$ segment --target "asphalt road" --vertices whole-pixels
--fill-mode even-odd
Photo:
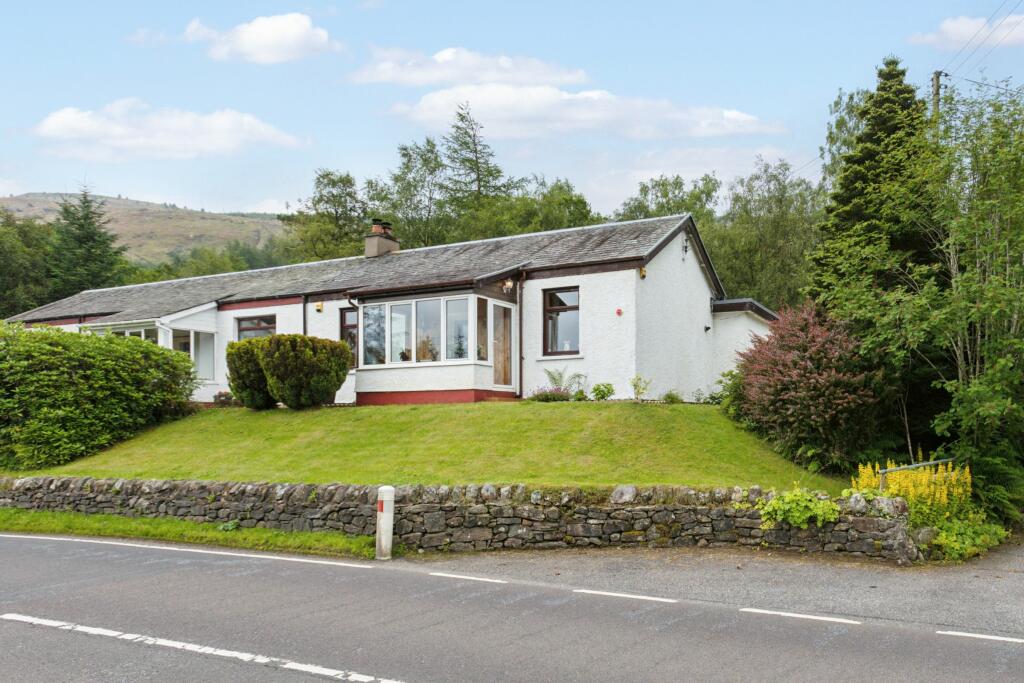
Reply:
[[[346,562],[155,544],[5,536],[0,536],[0,679],[5,681],[166,680],[361,680],[443,681],[802,680],[825,677],[843,680],[1024,680],[1024,547],[1015,547],[962,567],[897,569],[870,563],[826,562],[754,552],[698,550],[501,553],[406,560],[390,563]]]

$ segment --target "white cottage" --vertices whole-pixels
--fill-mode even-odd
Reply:
[[[362,256],[241,272],[87,291],[9,318],[31,325],[54,325],[70,330],[137,336],[191,355],[202,383],[195,400],[210,401],[217,392],[227,390],[226,346],[230,341],[277,333],[300,333],[349,342],[357,361],[335,400],[360,404],[461,402],[523,397],[548,383],[544,370],[554,368],[583,373],[588,383],[612,383],[617,398],[630,395],[629,379],[638,374],[652,380],[651,396],[674,390],[688,399],[714,390],[720,374],[734,365],[736,352],[748,346],[752,333],[766,334],[774,313],[752,299],[727,299],[692,218],[686,215],[613,223],[404,250],[387,222],[375,221]]]

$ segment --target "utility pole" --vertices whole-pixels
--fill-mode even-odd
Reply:
[[[932,111],[933,117],[937,122],[939,111],[940,97],[941,77],[944,73],[940,70],[935,70],[932,75]]]

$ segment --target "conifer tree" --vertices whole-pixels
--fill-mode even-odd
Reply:
[[[458,108],[449,133],[443,139],[444,160],[448,171],[444,186],[447,199],[457,206],[472,206],[489,197],[510,194],[517,186],[516,181],[506,178],[502,170],[495,160],[495,153],[483,137],[483,126],[473,117],[468,103],[462,103]]]
[[[75,294],[83,290],[113,286],[123,283],[127,265],[123,255],[125,247],[115,245],[117,237],[106,228],[109,222],[106,216],[103,201],[95,199],[88,190],[83,188],[75,201],[64,199],[60,205],[58,218],[54,225],[54,243],[49,262],[49,272],[52,285],[51,298],[55,300]]]

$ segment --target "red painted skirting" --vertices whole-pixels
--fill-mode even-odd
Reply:
[[[296,304],[301,304],[303,300],[301,296],[284,297],[273,299],[265,299],[237,302],[222,303],[218,305],[218,310],[233,310]]]
[[[516,398],[514,392],[472,389],[462,390],[403,391],[385,392],[357,392],[356,403],[362,405],[418,404],[475,402],[489,400],[512,400]]]

